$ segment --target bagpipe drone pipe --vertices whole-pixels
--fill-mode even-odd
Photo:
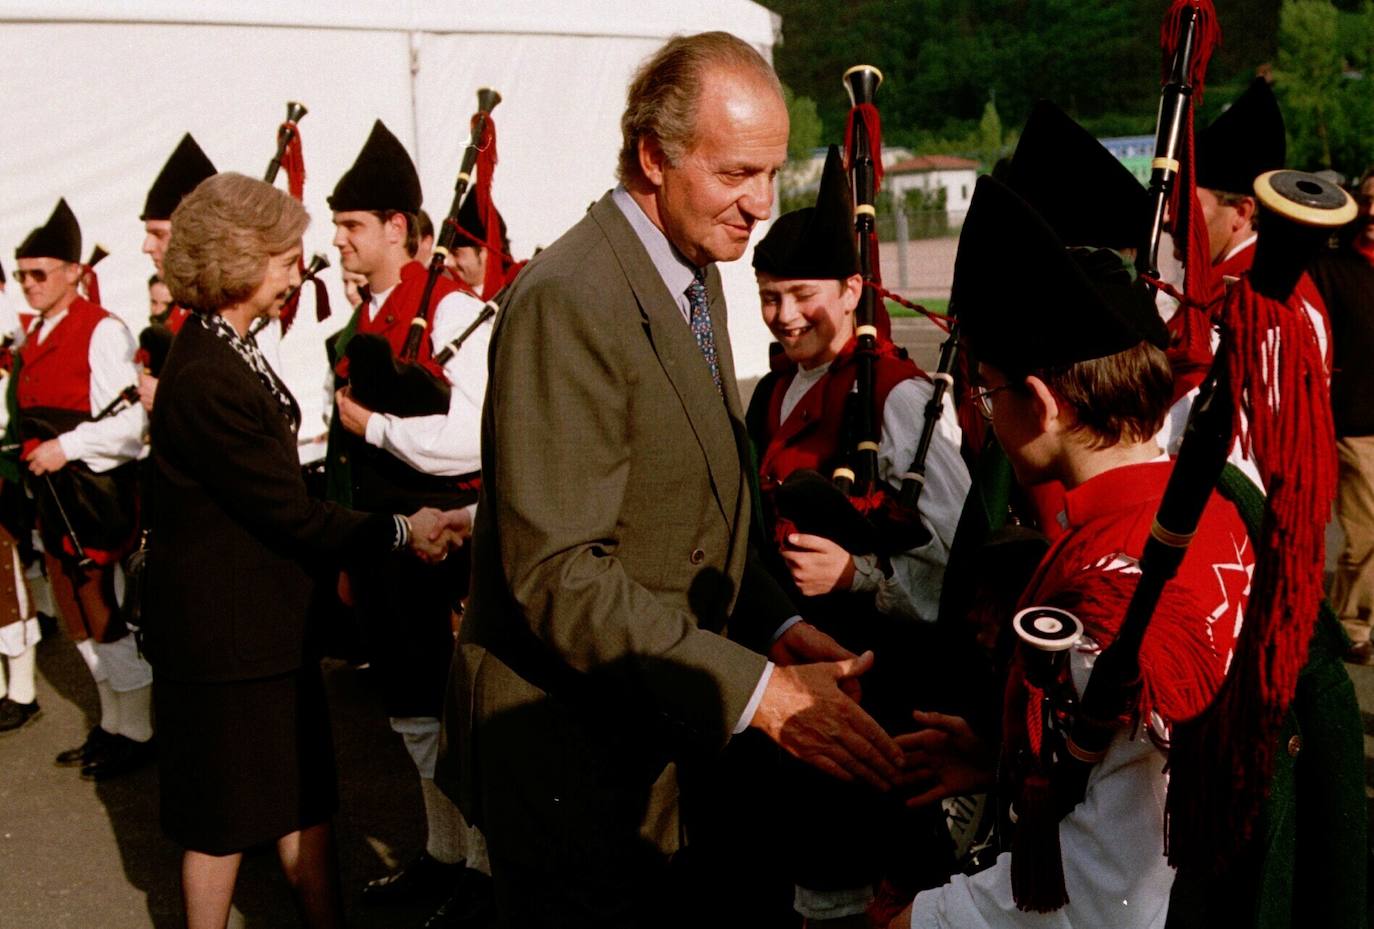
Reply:
[[[299,201],[303,199],[305,171],[299,122],[308,112],[305,105],[297,101],[288,101],[286,105],[286,118],[277,131],[275,151],[264,173],[264,182],[274,184],[280,171],[284,168],[287,173],[289,194]],[[327,290],[317,278],[318,272],[329,265],[327,261],[312,274],[302,258],[299,267],[302,277],[301,285],[308,281],[315,281],[316,321],[323,321],[331,315]],[[290,329],[300,302],[301,290],[299,284],[284,301],[280,316],[283,335]],[[270,321],[265,319],[257,325],[254,335]]]
[[[773,492],[777,512],[804,533],[827,537],[853,554],[875,554],[884,557],[923,546],[931,540],[930,530],[919,519],[918,506],[926,482],[925,463],[951,387],[958,344],[957,322],[951,324],[941,348],[938,369],[931,377],[934,388],[924,410],[924,420],[913,461],[903,474],[899,489],[881,480],[878,463],[880,411],[876,409],[874,371],[880,336],[879,317],[886,318],[878,303],[884,293],[878,260],[875,199],[881,176],[881,135],[879,114],[873,102],[883,75],[871,65],[856,65],[845,72],[843,81],[852,105],[846,137],[846,161],[851,179],[860,268],[864,283],[856,313],[856,385],[845,409],[846,458],[827,478],[812,469],[795,470]]]
[[[494,146],[494,127],[490,119],[491,112],[501,101],[500,93],[488,87],[477,90],[478,108],[472,119],[470,136],[455,184],[454,196],[428,267],[428,273],[416,312],[399,357],[394,355],[390,344],[384,337],[365,333],[355,334],[346,344],[350,387],[355,399],[371,410],[405,416],[440,414],[449,410],[450,387],[442,376],[434,373],[418,362],[433,319],[435,287],[444,273],[444,259],[459,245],[458,216],[480,154]],[[478,182],[489,185],[490,165],[488,161],[487,175]]]

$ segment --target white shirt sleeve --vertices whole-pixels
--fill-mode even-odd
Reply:
[[[1037,926],[1046,929],[1163,929],[1175,873],[1164,855],[1163,827],[1167,780],[1163,772],[1165,756],[1142,730],[1134,734],[1119,731],[1102,762],[1090,774],[1084,801],[1060,822],[1059,835],[1068,905],[1045,915],[1019,911],[1011,892],[1010,853],[1001,854],[993,866],[972,876],[957,875],[945,886],[919,894],[913,903],[912,929],[1018,929]],[[1075,681],[1082,688],[1096,650],[1075,650],[1072,658]]]
[[[443,368],[451,387],[450,405],[446,414],[417,417],[406,417],[377,413],[369,418],[365,437],[368,443],[386,450],[417,470],[436,476],[457,476],[480,470],[480,419],[487,378],[487,351],[491,330],[490,323],[478,327]],[[467,293],[455,292],[444,298],[435,309],[431,335],[433,349],[436,354],[450,341],[465,330],[477,316],[484,304]]]
[[[121,412],[97,421],[84,422],[58,438],[67,459],[84,461],[92,471],[103,472],[137,458],[142,451],[146,420],[141,404],[136,401]],[[138,369],[134,361],[135,345],[132,335],[121,320],[111,316],[99,321],[92,333],[89,348],[90,383],[89,390],[92,415],[97,414],[112,402],[128,387],[138,385]]]
[[[892,557],[892,577],[884,577],[881,572],[856,571],[854,591],[872,590],[878,611],[933,622],[937,617],[943,575],[971,479],[960,452],[962,436],[952,398],[948,393],[926,458],[926,481],[918,507],[920,519],[933,536],[929,544]],[[889,394],[884,407],[881,441],[878,454],[881,477],[896,488],[913,462],[925,418],[925,408],[935,386],[921,377],[900,382]]]

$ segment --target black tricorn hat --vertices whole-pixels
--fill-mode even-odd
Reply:
[[[82,239],[79,223],[65,200],[61,198],[45,224],[31,231],[16,251],[16,258],[35,258],[48,257],[71,263],[80,263]]]
[[[1106,357],[1148,340],[1163,350],[1168,344],[1168,334],[1145,283],[1136,279],[1119,254],[1108,249],[1066,248],[1050,226],[1021,197],[1002,184],[987,176],[979,178],[959,240],[951,297],[961,328],[977,357],[1011,374]]]
[[[457,226],[478,241],[474,242],[466,236],[460,235],[457,242],[457,247],[479,247],[478,242],[485,243],[487,239],[487,231],[478,208],[476,192],[472,190],[464,199],[457,215]],[[500,239],[503,248],[507,238],[507,229],[504,219],[497,210],[497,215],[499,227]]]
[[[188,132],[182,138],[161,170],[148,192],[140,221],[168,220],[183,198],[192,191],[205,179],[216,174],[217,169]]]
[[[837,146],[832,145],[829,149],[821,177],[816,205],[789,212],[778,219],[754,249],[753,269],[782,279],[844,279],[860,272],[854,225],[854,215],[848,182]]]
[[[377,119],[367,140],[352,166],[343,175],[327,200],[331,210],[339,212],[367,210],[372,211],[394,210],[410,214],[418,214],[422,201],[421,185],[414,165],[404,145]]]
[[[1107,247],[1117,249],[1138,247],[1143,239],[1149,205],[1148,192],[1135,176],[1094,137],[1052,102],[1040,100],[1035,105],[1021,135],[1004,182],[1043,217],[1066,245]]]
[[[1267,171],[1284,168],[1286,158],[1286,139],[1283,117],[1273,92],[1265,78],[1256,77],[1239,97],[1207,127],[1198,133],[1195,143],[1197,187],[1252,196],[1255,177]]]

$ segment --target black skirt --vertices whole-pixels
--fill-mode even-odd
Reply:
[[[330,819],[337,807],[337,785],[328,712],[320,669],[313,662],[293,674],[240,682],[190,684],[157,679],[153,686],[158,731],[162,828],[185,849],[216,855],[235,853]]]

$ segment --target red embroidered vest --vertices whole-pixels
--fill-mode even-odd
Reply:
[[[427,268],[413,259],[402,267],[400,281],[393,289],[374,317],[369,320],[366,306],[359,309],[355,334],[373,334],[385,338],[390,345],[394,356],[400,358],[414,318],[417,314],[428,274]],[[415,360],[437,378],[445,379],[442,369],[434,360],[431,339],[427,331]],[[436,281],[431,300],[432,309],[450,294],[463,289],[442,274]],[[347,357],[341,357],[336,365],[336,373],[341,377],[347,377]]]
[[[780,526],[771,502],[772,493],[794,470],[813,469],[827,476],[850,449],[842,449],[846,400],[857,379],[856,339],[851,338],[822,378],[803,395],[784,423],[780,420],[783,398],[796,373],[796,366],[781,353],[775,356],[774,371],[763,434],[757,437],[760,448],[760,484],[766,516],[776,535],[785,535],[791,528]],[[888,395],[899,382],[915,377],[929,377],[904,352],[887,339],[880,337],[874,367],[874,422],[880,424]]]
[[[19,409],[60,409],[91,415],[89,349],[95,327],[110,313],[78,296],[68,308],[66,315],[41,342],[33,333],[20,350],[21,364],[16,395]]]

